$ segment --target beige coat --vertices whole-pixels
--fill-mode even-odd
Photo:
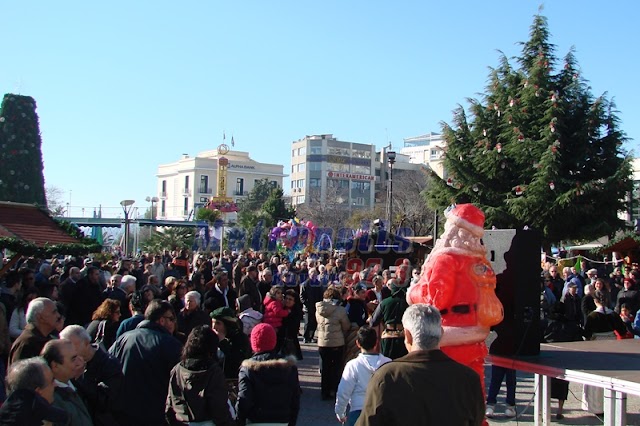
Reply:
[[[345,334],[350,328],[351,324],[348,318],[347,313],[344,307],[339,305],[334,304],[330,301],[324,300],[316,303],[316,317],[318,325],[317,329],[318,335],[318,347],[337,347],[345,345]]]

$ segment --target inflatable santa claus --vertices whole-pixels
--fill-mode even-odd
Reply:
[[[484,388],[484,371],[483,364],[487,351],[485,341],[490,331],[490,327],[501,322],[503,318],[503,308],[495,293],[496,279],[494,271],[486,258],[486,250],[481,241],[485,217],[482,211],[470,203],[451,206],[445,213],[446,220],[444,233],[437,241],[433,249],[423,266],[420,278],[408,291],[407,300],[409,304],[426,303],[437,307],[441,313],[444,332],[441,342],[441,350],[456,361],[474,369],[478,373]]]

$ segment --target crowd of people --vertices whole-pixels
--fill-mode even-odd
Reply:
[[[247,423],[296,424],[301,393],[295,361],[302,359],[299,334],[304,342],[317,344],[320,356],[321,398],[335,401],[337,419],[354,424],[363,402],[363,383],[353,385],[354,378],[369,376],[386,361],[407,354],[402,316],[407,307],[405,289],[412,277],[408,263],[400,266],[394,279],[388,270],[371,269],[348,277],[344,255],[313,257],[302,254],[291,260],[255,252],[191,255],[185,250],[118,259],[114,257],[103,262],[90,258],[21,259],[2,278],[0,293],[1,376],[10,394],[1,394],[0,420],[11,419],[8,424],[28,424],[35,419],[70,425],[243,424]],[[368,275],[371,283],[367,286],[361,276]]]

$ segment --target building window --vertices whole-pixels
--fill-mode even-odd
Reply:
[[[317,178],[310,178],[309,181],[309,186],[314,188],[318,188],[321,187],[321,179]]]
[[[309,162],[309,170],[312,171],[321,171],[322,169],[322,163],[320,162]]]
[[[296,165],[292,165],[291,168],[291,172],[294,173],[295,173],[296,169]]]
[[[167,190],[167,182],[168,181],[164,180],[162,182],[162,191],[160,191],[164,194],[166,194]]]
[[[331,171],[342,172],[350,172],[350,168],[349,164],[337,163],[327,163],[327,170]]]
[[[354,190],[365,191],[369,191],[370,189],[370,182],[362,181],[352,181],[351,184],[351,189]]]
[[[364,206],[365,204],[365,198],[363,197],[357,197],[353,199],[353,204],[357,206]]]
[[[270,181],[270,183],[273,188],[277,188],[278,186],[278,185],[277,181]]]
[[[297,165],[297,171],[300,172],[304,172],[306,169],[306,163],[301,163]]]
[[[298,148],[297,153],[298,156],[302,156],[306,155],[306,147],[300,147],[302,148]]]
[[[237,178],[236,185],[236,195],[243,195],[244,193],[244,179],[242,178]]]
[[[303,204],[305,201],[305,197],[303,194],[302,196],[298,196],[297,199],[297,204]]]
[[[371,171],[371,167],[369,166],[353,165],[351,171],[355,173],[370,175]]]
[[[310,154],[313,155],[317,155],[322,154],[322,147],[321,145],[319,146],[311,146],[310,149]]]
[[[189,214],[189,200],[186,196],[184,199],[184,204],[183,215],[186,216]]]
[[[205,193],[205,194],[209,193],[208,176],[206,175],[201,175],[200,182],[200,193]]]
[[[304,188],[305,186],[305,179],[299,179],[297,182],[297,188]]]
[[[185,182],[184,189],[187,190],[189,189],[189,176],[187,176],[189,175],[185,176]]]
[[[328,150],[328,154],[331,155],[344,156],[349,157],[351,153],[351,150],[347,148],[333,147],[329,147]]]
[[[296,149],[292,149],[292,157],[295,157],[296,155]]]
[[[166,217],[166,202],[167,201],[163,200],[161,202],[161,213],[160,215],[164,217],[165,215]]]
[[[371,151],[365,150],[358,150],[354,149],[353,152],[352,157],[357,158],[361,158],[370,159],[371,157]]]

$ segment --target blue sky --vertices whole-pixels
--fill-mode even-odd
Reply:
[[[256,161],[284,164],[286,174],[290,167],[290,142],[309,134],[331,133],[342,140],[402,147],[402,138],[440,130],[440,121],[450,121],[456,105],[484,90],[489,67],[498,65],[499,49],[509,57],[519,53],[517,42],[527,40],[532,18],[541,2],[528,0],[458,1],[215,1],[114,0],[106,2],[32,0],[4,2],[0,10],[3,38],[0,54],[0,91],[33,96],[37,101],[42,133],[46,183],[62,189],[74,215],[89,214],[101,203],[107,216],[118,215],[120,199],[135,199],[139,208],[149,207],[144,197],[155,194],[157,165],[176,161],[183,152],[192,155],[219,145],[224,130],[228,141],[233,134],[238,150],[248,151]],[[634,150],[640,139],[638,72],[638,54],[640,3],[635,1],[597,2],[558,0],[544,3],[553,42],[561,59],[572,45],[579,63],[596,96],[605,92],[616,101],[623,128],[632,140],[625,147]]]

